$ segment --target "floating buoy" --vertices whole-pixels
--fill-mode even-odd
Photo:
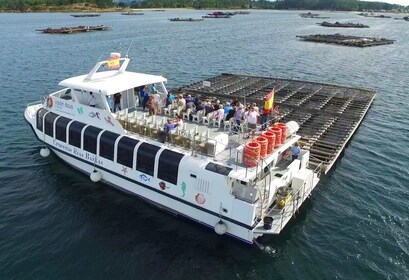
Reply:
[[[40,151],[40,155],[43,157],[48,157],[50,154],[50,150],[46,147],[42,148]]]
[[[91,173],[90,175],[90,179],[94,182],[96,182],[100,181],[102,177],[101,173],[97,170],[94,169]]]
[[[225,223],[224,224],[222,220],[220,220],[215,226],[214,231],[215,229],[215,231],[218,235],[222,235],[226,233],[227,231],[227,227]]]

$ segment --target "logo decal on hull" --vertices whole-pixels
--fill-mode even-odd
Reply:
[[[186,189],[186,183],[184,182],[182,182],[181,187],[182,194],[181,197],[185,197]]]
[[[104,118],[109,125],[110,123],[112,127],[113,126],[115,125],[113,124],[110,116],[108,116]]]
[[[203,194],[198,193],[195,197],[196,202],[199,204],[203,205],[206,201],[205,196],[204,198]]]
[[[141,174],[139,177],[141,180],[145,182],[150,181],[150,178],[144,174]]]
[[[167,189],[168,188],[169,188],[164,181],[162,181],[159,183],[159,187],[163,190]]]
[[[126,176],[128,171],[127,168],[128,167],[123,166],[122,170],[121,170],[124,174]]]
[[[84,113],[83,108],[82,107],[78,107],[77,110],[78,114],[81,115]]]
[[[97,113],[93,112],[90,112],[89,115],[91,118],[95,118],[96,117],[98,119],[100,119],[100,115],[99,117],[100,113],[96,112]]]
[[[53,101],[52,97],[48,96],[47,99],[46,107],[48,108],[52,108],[53,106]]]

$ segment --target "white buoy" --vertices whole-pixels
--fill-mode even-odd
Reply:
[[[217,234],[222,235],[226,233],[227,231],[227,227],[225,223],[224,224],[222,220],[221,220],[216,224],[214,229]]]
[[[40,151],[40,155],[43,157],[48,157],[50,154],[50,150],[46,147],[42,148]]]
[[[96,182],[100,181],[102,177],[101,173],[97,170],[94,169],[91,173],[90,175],[90,179],[94,182]]]

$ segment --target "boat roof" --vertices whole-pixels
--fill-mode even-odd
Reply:
[[[102,94],[108,95],[112,95],[119,92],[129,89],[150,84],[158,83],[167,81],[168,80],[161,76],[125,71],[112,70],[108,71],[97,72],[93,75],[92,79],[86,79],[87,75],[83,75],[69,78],[62,81],[58,84],[61,86],[93,92],[98,92]]]

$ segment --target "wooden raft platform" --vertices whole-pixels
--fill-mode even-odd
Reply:
[[[35,31],[37,31],[50,34],[69,34],[81,32],[98,31],[104,31],[109,29],[109,27],[102,25],[98,26],[86,26],[70,27],[52,28],[40,29]]]
[[[359,23],[352,23],[348,22],[346,23],[342,23],[338,22],[332,23],[325,21],[321,23],[317,23],[318,25],[326,27],[332,27],[349,28],[370,28],[368,27],[370,26]]]
[[[70,16],[77,17],[96,17],[101,15],[97,13],[85,13],[83,14],[73,14]]]
[[[383,38],[357,37],[359,36],[349,36],[338,34],[318,34],[314,35],[295,36],[305,41],[321,43],[333,44],[337,44],[346,46],[361,47],[366,47],[382,45],[393,44],[396,40],[392,40]]]
[[[238,100],[245,104],[255,102],[261,109],[264,103],[263,99],[274,87],[276,91],[274,104],[279,106],[279,113],[275,121],[283,122],[296,121],[300,126],[298,133],[301,137],[301,143],[303,148],[310,150],[311,156],[310,163],[316,166],[323,163],[323,172],[327,173],[333,165],[360,124],[374,99],[376,92],[366,89],[288,79],[280,79],[269,77],[262,77],[232,74],[223,74],[200,82],[178,88],[173,91],[191,95],[202,99],[211,98],[217,98],[222,101]]]

